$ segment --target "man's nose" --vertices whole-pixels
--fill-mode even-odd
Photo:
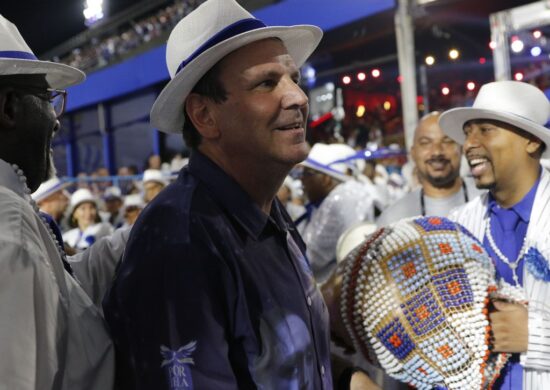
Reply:
[[[298,84],[291,79],[288,79],[286,82],[284,95],[282,100],[282,104],[283,108],[287,109],[292,108],[302,108],[308,104],[308,97]]]
[[[479,146],[479,143],[478,132],[474,130],[470,130],[472,131],[468,131],[465,135],[465,139],[463,147],[464,151],[466,151],[471,148],[478,146]]]

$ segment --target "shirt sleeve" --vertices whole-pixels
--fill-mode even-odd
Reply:
[[[0,240],[0,343],[2,350],[0,357],[0,388],[26,390],[54,388],[60,359],[57,335],[63,332],[56,313],[60,311],[59,289],[51,275],[51,271],[43,254],[22,243]]]
[[[94,304],[100,308],[103,299],[114,277],[116,266],[121,258],[128,239],[131,228],[122,228],[117,230],[112,234],[100,239],[84,251],[68,257],[69,262],[77,279]]]
[[[532,369],[550,371],[550,320],[547,315],[545,315],[539,311],[528,306],[529,311],[528,314],[528,348],[526,353],[521,354],[521,362],[524,367]]]
[[[239,387],[236,377],[233,354],[244,353],[231,348],[235,320],[233,313],[237,306],[237,296],[235,284],[230,271],[210,236],[211,232],[197,222],[189,228],[193,233],[190,239],[180,238],[178,228],[169,233],[164,226],[175,226],[155,217],[155,222],[144,221],[138,230],[132,233],[124,258],[112,289],[104,305],[105,315],[111,329],[122,366],[117,366],[121,388],[152,389],[213,389],[217,388],[230,389]],[[162,230],[167,235],[155,234],[157,230]]]
[[[340,211],[337,204],[330,199],[326,199],[324,204],[319,208],[309,224],[305,237],[307,248],[306,252],[316,279],[323,280],[336,263],[336,247],[338,239],[344,228],[344,216],[338,212]]]

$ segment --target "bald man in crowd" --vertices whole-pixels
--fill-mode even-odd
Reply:
[[[413,145],[411,149],[411,156],[416,166],[417,173],[421,184],[421,188],[414,190],[386,209],[380,216],[377,221],[378,226],[385,226],[400,219],[420,215],[426,215],[447,216],[452,209],[465,203],[481,193],[472,183],[468,184],[460,175],[461,147],[443,132],[438,123],[440,112],[433,112],[421,118],[415,131]]]

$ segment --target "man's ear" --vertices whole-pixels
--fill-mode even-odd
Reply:
[[[185,102],[185,107],[188,116],[197,130],[203,138],[210,139],[218,138],[220,134],[219,131],[214,113],[213,106],[215,103],[210,99],[204,96],[192,92],[187,98]]]
[[[17,103],[18,99],[12,87],[7,87],[0,89],[0,129],[11,129],[15,128],[16,124],[16,120],[15,120],[17,108]]]
[[[544,147],[542,141],[536,137],[528,137],[527,140],[526,147],[526,151],[531,155],[540,154],[538,155],[542,154],[543,149]]]
[[[321,177],[322,182],[325,187],[331,187],[335,183],[335,179],[332,179],[334,178],[330,176],[325,174],[322,174],[322,179]]]

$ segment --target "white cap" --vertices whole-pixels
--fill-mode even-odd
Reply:
[[[140,194],[130,194],[125,197],[123,206],[124,208],[131,207],[136,207],[143,208],[145,205],[143,198]]]
[[[143,182],[144,184],[151,181],[157,182],[163,184],[164,186],[168,185],[168,182],[160,170],[154,169],[148,169],[144,171],[143,176]]]
[[[302,166],[321,172],[334,178],[341,181],[346,181],[352,178],[347,175],[347,170],[351,167],[347,164],[342,162],[340,163],[334,163],[338,161],[345,159],[349,156],[346,150],[337,144],[328,144],[316,143],[312,148],[306,160],[301,163]]]
[[[122,194],[120,188],[115,186],[111,186],[106,189],[105,190],[103,194],[103,199],[105,200],[118,199],[122,200]]]
[[[70,204],[71,214],[78,205],[85,202],[90,202],[94,203],[97,208],[97,201],[89,189],[84,188],[80,189],[79,189],[73,193],[71,197]]]
[[[42,183],[39,187],[31,196],[33,200],[37,203],[39,203],[44,200],[58,191],[62,190],[71,184],[68,183],[61,180],[57,177],[54,177]]]

